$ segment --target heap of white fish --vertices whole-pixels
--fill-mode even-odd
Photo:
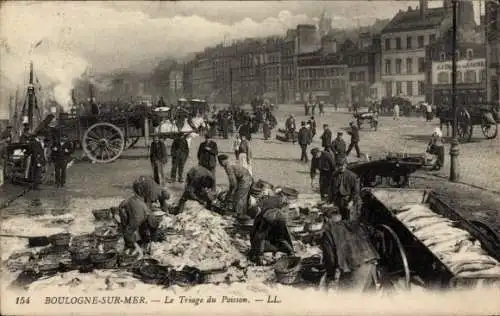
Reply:
[[[229,220],[217,214],[206,209],[198,203],[193,201],[188,201],[182,213],[176,216],[171,224],[170,230],[175,232],[175,234],[168,234],[166,241],[159,243],[153,243],[151,248],[152,252],[152,257],[159,260],[164,264],[172,265],[176,267],[189,266],[193,266],[203,270],[209,270],[231,265],[235,261],[244,261],[245,257],[239,250],[227,233],[225,229],[229,224]]]
[[[468,231],[454,226],[454,222],[432,211],[428,205],[424,204],[415,204],[402,207],[396,216],[403,224],[407,226],[420,241],[440,259],[455,276],[467,278],[485,278],[496,277],[500,278],[500,263],[495,259],[487,254],[481,246],[481,243],[473,238]]]

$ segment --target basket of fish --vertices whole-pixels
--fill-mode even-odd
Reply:
[[[368,189],[363,191],[363,200],[372,216],[368,221],[372,224],[383,224],[391,227],[404,247],[402,251],[408,253],[408,260],[412,270],[417,270],[418,274],[437,276],[442,280],[442,285],[447,287],[468,283],[456,281],[462,279],[495,279],[500,280],[500,265],[498,247],[489,237],[484,235],[479,229],[470,223],[457,212],[446,204],[435,194],[431,191],[423,190]]]

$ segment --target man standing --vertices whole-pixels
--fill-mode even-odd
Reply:
[[[198,160],[200,165],[206,168],[212,172],[215,180],[215,170],[217,163],[218,147],[216,142],[209,137],[211,136],[207,134],[205,137],[205,141],[200,144],[197,155]]]
[[[347,133],[351,136],[351,140],[348,148],[346,154],[346,156],[348,156],[353,148],[355,148],[356,152],[358,158],[360,158],[361,152],[360,154],[359,143],[359,130],[357,126],[351,120],[350,124],[350,128],[351,130]]]
[[[208,208],[210,208],[212,202],[215,198],[215,180],[211,171],[202,166],[198,165],[190,169],[187,174],[186,181],[186,186],[184,192],[179,201],[177,208],[177,214],[182,212],[184,208],[185,203],[189,200],[197,201],[201,204]]]
[[[186,134],[179,133],[173,141],[171,148],[172,161],[171,176],[172,181],[183,182],[183,176],[184,166],[189,155],[189,148],[188,143],[186,138]]]
[[[55,172],[55,181],[56,187],[64,187],[66,182],[66,172],[68,163],[74,150],[71,143],[67,141],[66,137],[62,137],[58,136],[55,140],[53,145],[51,149],[51,157],[54,164]]]
[[[314,138],[316,134],[317,130],[317,127],[316,122],[314,116],[311,116],[309,122],[308,122],[310,126],[312,138]]]
[[[238,219],[242,221],[250,219],[247,213],[250,191],[253,182],[253,178],[247,169],[242,166],[235,164],[229,164],[228,157],[227,155],[218,155],[219,164],[224,168],[229,180],[229,190],[227,194],[226,202],[232,202],[235,211]]]
[[[31,148],[32,152],[32,157],[30,169],[31,169],[31,175],[32,187],[34,190],[38,190],[40,185],[42,181],[42,175],[44,166],[45,168],[46,160],[44,150],[41,142],[38,137],[29,134]]]
[[[153,141],[150,148],[150,159],[153,170],[154,179],[158,185],[163,185],[164,177],[164,166],[166,163],[168,158],[167,154],[167,150],[164,142],[160,140],[158,135],[153,135]]]
[[[342,160],[346,158],[346,147],[347,147],[345,142],[343,139],[343,132],[339,132],[338,131],[337,136],[333,142],[332,141],[332,146],[333,154],[335,155],[335,159],[336,163],[340,163]]]
[[[311,143],[311,133],[310,129],[307,128],[305,123],[303,120],[301,123],[301,127],[298,133],[298,142],[301,148],[301,159],[299,159],[303,162],[308,162],[307,150],[307,146]]]
[[[322,116],[324,115],[324,102],[322,101],[320,101],[319,106],[319,115]]]
[[[321,140],[322,146],[324,149],[331,148],[332,142],[332,133],[330,129],[329,128],[328,124],[324,124],[323,127],[323,133],[321,136]]]
[[[328,202],[334,204],[338,208],[343,220],[349,220],[352,218],[357,218],[359,214],[360,204],[360,182],[358,176],[347,168],[347,161],[344,159],[337,164],[337,169],[333,174],[331,179],[328,198]]]
[[[296,127],[295,118],[292,116],[294,115],[290,115],[288,119],[286,121],[286,123],[285,123],[288,136],[287,138],[292,140],[292,142],[294,145],[296,141],[295,139],[295,135]]]
[[[322,200],[326,200],[328,197],[328,191],[332,175],[335,169],[335,160],[333,155],[328,148],[322,151],[321,152],[318,148],[314,148],[310,151],[313,156],[311,163],[311,170],[310,168],[311,183],[312,183],[316,175],[317,170],[319,170],[320,177],[319,178],[320,195]]]

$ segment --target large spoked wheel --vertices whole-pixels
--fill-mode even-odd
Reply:
[[[473,127],[470,115],[468,111],[467,110],[463,108],[458,111],[457,116],[457,134],[461,142],[470,142],[472,135],[473,131]]]
[[[108,123],[96,123],[89,128],[83,135],[82,146],[84,151],[91,160],[98,163],[108,163],[117,159],[124,150],[125,146],[124,134],[119,128],[112,124]]]
[[[493,123],[489,120],[487,118],[483,117],[481,123],[481,127],[483,135],[488,139],[493,139],[497,137],[498,131],[498,126],[497,122]],[[494,120],[492,116],[491,119],[493,119]]]
[[[410,270],[404,246],[397,235],[391,227],[382,224],[376,226],[376,233],[373,239],[375,247],[380,257],[380,262],[378,272],[379,282],[381,286],[381,290],[388,291],[395,289],[397,285],[402,281],[405,289],[410,289],[410,283],[411,277]]]

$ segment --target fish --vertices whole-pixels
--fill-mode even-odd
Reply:
[[[457,241],[455,240],[450,240],[452,241],[443,242],[429,247],[430,250],[434,253],[440,253],[444,252],[451,251],[455,252],[457,248]]]
[[[492,257],[488,255],[483,255],[472,252],[467,252],[463,253],[457,253],[442,260],[443,262],[444,263],[448,265],[453,264],[471,262],[480,262],[478,261],[496,264],[500,264],[497,260]]]
[[[440,243],[446,242],[448,241],[455,240],[459,243],[469,236],[466,232],[461,235],[453,234],[443,236],[439,236],[436,238],[428,239],[423,241],[424,245],[428,247],[436,245]]]
[[[495,264],[487,263],[481,263],[477,262],[479,263],[467,263],[460,265],[455,266],[454,269],[451,269],[451,272],[456,275],[458,275],[463,272],[467,272],[478,271],[482,270],[482,271],[490,269],[495,267],[496,265]]]
[[[428,208],[422,207],[417,207],[410,209],[411,210],[396,214],[396,217],[400,220],[404,222],[409,220],[412,218],[425,215],[429,215],[440,216],[436,214],[433,211]]]
[[[463,277],[474,278],[488,278],[492,277],[496,278],[500,278],[500,266],[495,266],[490,268],[482,270],[474,271],[464,271],[458,274],[457,276]]]
[[[437,236],[443,234],[444,234],[444,232],[452,233],[453,232],[452,228],[454,228],[449,225],[449,223],[443,222],[438,222],[440,223],[435,223],[426,227],[424,227],[414,231],[414,235],[421,240],[423,240],[429,238],[433,236]]]
[[[447,219],[443,218],[433,217],[435,218],[422,218],[418,220],[406,222],[408,223],[405,224],[414,230],[418,230],[437,223],[447,223],[452,224],[452,222]]]

